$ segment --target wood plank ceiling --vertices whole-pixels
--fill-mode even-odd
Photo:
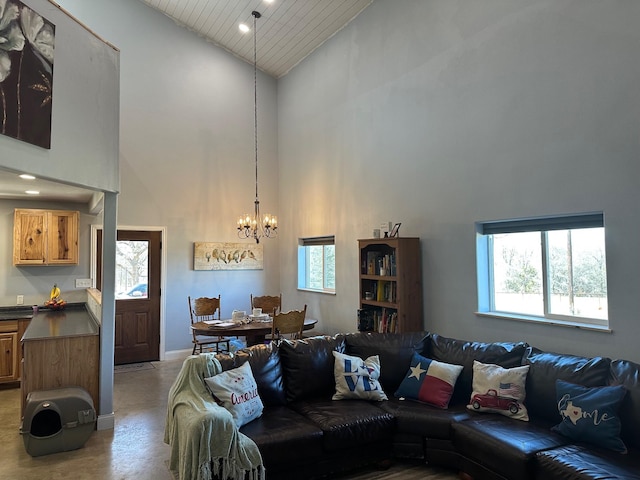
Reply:
[[[346,25],[371,4],[373,0],[172,0],[141,0],[146,4],[162,12],[173,19],[178,24],[191,30],[253,65],[253,31],[243,34],[238,27],[240,23],[244,23],[253,29],[253,19],[251,12],[255,10],[263,15],[257,21],[257,64],[259,69],[276,78],[283,76],[323,43]]]

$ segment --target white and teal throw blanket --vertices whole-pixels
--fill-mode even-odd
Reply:
[[[164,441],[171,446],[170,469],[177,474],[180,480],[211,480],[213,475],[224,480],[264,480],[265,472],[260,453],[257,446],[251,439],[239,432],[230,412],[217,404],[206,387],[204,379],[222,372],[222,367],[212,354],[202,354],[187,357],[169,393]]]

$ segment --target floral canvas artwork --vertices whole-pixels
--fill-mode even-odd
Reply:
[[[0,133],[48,149],[51,143],[51,120],[55,26],[33,10],[18,0],[0,0]]]
[[[220,242],[194,242],[194,270],[259,270],[263,269],[263,246],[259,244]]]

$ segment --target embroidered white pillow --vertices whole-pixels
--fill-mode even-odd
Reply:
[[[482,363],[474,360],[473,367],[472,394],[467,408],[475,411],[499,413],[508,417],[524,421],[529,421],[528,413],[525,403],[526,394],[525,390],[527,373],[529,369],[529,365],[507,369],[498,365]]]
[[[332,396],[332,400],[355,399],[375,400],[378,401],[387,400],[387,397],[382,388],[379,382],[380,372],[380,361],[377,355],[369,357],[364,360],[356,356],[352,356],[333,351],[335,361],[334,366],[334,372],[336,388],[336,393]]]
[[[245,362],[242,366],[222,372],[212,377],[205,378],[205,382],[212,393],[217,402],[229,411],[232,415],[238,428],[247,423],[261,416],[264,406],[259,396],[256,383],[249,362]]]

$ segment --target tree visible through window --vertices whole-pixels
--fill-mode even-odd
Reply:
[[[478,225],[478,265],[479,311],[521,315],[608,326],[605,238],[602,213],[576,216],[483,223]]]
[[[298,288],[302,289],[332,293],[335,293],[335,241],[333,236],[329,237],[320,237],[300,239],[298,250]]]
[[[147,297],[148,265],[149,245],[149,241],[118,240],[116,246],[116,298],[121,299]]]

